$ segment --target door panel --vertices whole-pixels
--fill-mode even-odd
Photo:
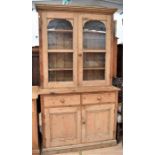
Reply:
[[[82,115],[82,142],[86,143],[87,142],[93,142],[97,141],[108,140],[113,139],[114,121],[114,104],[107,104],[103,105],[99,105],[87,106],[83,106]]]
[[[110,83],[109,78],[110,72],[109,68],[110,68],[109,64],[110,60],[111,35],[110,28],[110,20],[107,16],[97,15],[93,17],[89,14],[87,14],[81,15],[83,14],[79,15],[79,27],[78,42],[78,52],[79,72],[79,85],[84,86],[90,86],[94,85],[98,86],[103,85],[109,85]]]
[[[43,41],[42,44],[41,67],[41,75],[45,75],[42,78],[43,84],[42,84],[44,88],[49,88],[66,87],[72,87],[76,85],[77,81],[77,69],[76,71],[77,65],[77,18],[74,14],[70,13],[64,15],[64,13],[57,13],[52,12],[48,13],[43,13],[42,20],[41,18],[42,28],[42,33],[41,31]]]
[[[45,109],[45,131],[46,147],[60,146],[65,145],[76,144],[80,143],[81,123],[81,121],[80,116],[81,118],[80,112],[80,108],[78,107],[67,107],[63,108],[51,108]]]

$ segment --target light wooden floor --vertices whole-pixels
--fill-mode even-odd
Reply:
[[[68,153],[54,154],[55,155],[123,155],[122,143],[121,145],[121,143],[117,145],[112,147],[104,148],[93,150],[78,152]]]

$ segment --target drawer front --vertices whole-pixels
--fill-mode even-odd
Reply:
[[[76,105],[80,105],[80,95],[44,95],[43,98],[44,103],[44,107],[52,107],[63,106],[74,105],[72,106]]]
[[[83,94],[82,97],[82,104],[92,104],[101,103],[116,102],[116,94],[112,92],[108,92],[106,93],[102,93],[88,94]]]

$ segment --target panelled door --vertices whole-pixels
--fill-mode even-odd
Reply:
[[[44,130],[45,135],[44,140],[45,147],[61,146],[66,145],[76,144],[80,143],[81,135],[81,118],[80,107],[61,107],[59,108],[46,108],[45,111],[45,115],[44,119],[45,123]]]
[[[113,139],[114,137],[113,133],[114,129],[114,108],[115,104],[102,104],[104,105],[100,105],[84,106],[82,108],[82,141],[83,143],[107,140]]]
[[[78,49],[79,70],[80,75],[79,80],[79,84],[83,86],[102,85],[109,85],[110,83],[109,79],[110,75],[110,53],[111,41],[110,22],[110,18],[109,16],[101,15],[95,15],[85,14],[79,16],[79,25],[78,44],[79,48]]]
[[[41,21],[42,27],[41,38],[43,39],[41,47],[43,52],[41,54],[41,60],[44,62],[41,62],[42,66],[41,71],[42,69],[41,77],[43,81],[43,83],[42,84],[44,88],[48,88],[65,87],[65,86],[70,87],[75,86],[77,82],[77,69],[76,71],[77,65],[77,18],[74,14],[70,13],[54,12],[43,12],[40,21]]]

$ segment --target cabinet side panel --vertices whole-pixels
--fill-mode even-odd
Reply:
[[[112,16],[110,15],[108,15],[107,18],[107,36],[106,41],[107,39],[106,46],[107,47],[106,50],[107,51],[106,54],[107,54],[106,57],[106,83],[107,85],[111,85],[112,83],[112,66],[111,68],[112,62],[111,64],[112,58],[111,59],[113,51],[112,45],[113,39],[112,35],[113,37],[113,33],[112,31],[113,27],[112,22],[113,24],[112,20]]]
[[[32,100],[32,149],[38,149],[38,130],[37,115],[36,100]]]
[[[40,57],[40,83],[42,88],[47,88],[48,77],[48,73],[47,68],[48,64],[46,63],[48,63],[47,56],[47,33],[46,29],[47,31],[46,26],[47,25],[46,22],[47,22],[46,19],[46,12],[39,12],[39,17],[40,15],[39,22],[39,31],[40,45],[39,49]]]

